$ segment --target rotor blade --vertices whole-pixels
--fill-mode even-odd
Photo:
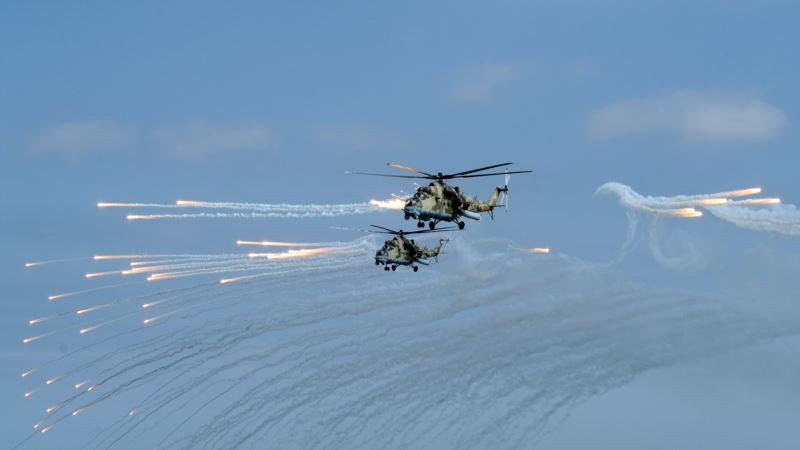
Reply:
[[[469,175],[455,176],[451,178],[468,178],[488,176],[493,176],[510,174],[531,173],[533,172],[529,170],[526,171],[513,171],[505,172],[491,173],[483,174]]]
[[[396,231],[385,227],[374,225],[369,225],[371,226],[379,229],[384,230],[391,233],[399,234],[399,231]]]
[[[514,164],[512,163],[501,163],[503,164],[498,164],[484,167],[480,168],[452,174],[447,175],[444,177],[450,177],[469,174],[476,172],[490,169],[509,165]]]
[[[361,172],[347,171],[346,174],[353,174],[364,175],[375,176],[390,177],[401,178],[424,179],[432,179],[436,177],[422,176],[415,176],[393,175],[389,174],[371,173]]]
[[[415,234],[422,234],[438,232],[442,232],[456,230],[459,228],[457,227],[446,227],[444,228],[438,228],[431,230],[430,229],[424,230],[405,232],[403,232],[404,235]]]
[[[394,163],[387,163],[387,165],[393,167],[401,169],[407,170],[425,175],[431,177],[435,177],[434,175],[421,171],[417,169],[402,165]]]

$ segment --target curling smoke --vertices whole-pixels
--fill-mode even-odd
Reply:
[[[607,193],[616,195],[623,206],[632,210],[658,216],[691,217],[698,217],[702,215],[702,211],[697,211],[693,206],[704,209],[716,217],[741,228],[757,231],[777,233],[792,236],[800,236],[800,213],[794,205],[782,204],[778,198],[768,198],[737,200],[730,199],[761,193],[761,188],[753,188],[702,195],[681,195],[670,197],[660,197],[644,196],[635,191],[629,186],[615,182],[609,182],[599,187],[596,193]]]

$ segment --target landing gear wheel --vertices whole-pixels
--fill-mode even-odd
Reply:
[[[458,222],[458,226],[459,230],[463,230],[465,227],[465,223],[463,221],[459,221],[461,222]]]
[[[413,271],[416,272],[418,271],[419,267],[417,266],[413,266]]]
[[[390,270],[389,266],[385,266],[384,269],[385,271],[389,271]]]
[[[398,266],[394,265],[392,267],[391,265],[391,270],[394,271],[396,271],[397,267]]]
[[[404,214],[404,219],[407,220],[411,219],[410,218],[410,215],[407,213]]]
[[[417,226],[419,228],[424,228],[424,223],[422,221],[418,221]]]
[[[429,226],[430,230],[434,230],[436,225],[435,222],[431,221],[430,223],[429,221]]]
[[[379,261],[376,260],[375,263],[376,266],[380,264]]]

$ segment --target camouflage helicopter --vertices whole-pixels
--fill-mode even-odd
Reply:
[[[429,223],[429,227],[432,231],[440,221],[455,222],[459,229],[464,229],[465,223],[459,218],[464,217],[474,220],[480,220],[481,213],[488,212],[493,219],[494,207],[507,205],[508,182],[512,174],[529,173],[533,171],[509,171],[490,173],[476,173],[486,170],[510,165],[514,163],[503,163],[451,174],[433,174],[395,163],[388,163],[389,166],[414,172],[421,175],[396,175],[360,172],[352,172],[356,174],[403,178],[427,179],[432,180],[427,186],[419,186],[413,196],[407,199],[403,208],[405,220],[413,218],[418,220],[417,227],[423,229],[425,220]],[[503,175],[506,179],[503,187],[497,186],[487,202],[476,198],[463,194],[458,186],[447,185],[446,180],[458,178],[470,178]]]
[[[419,245],[412,239],[407,239],[405,235],[429,233],[433,232],[454,230],[456,227],[441,228],[436,230],[425,230],[409,232],[397,231],[387,228],[375,225],[370,226],[380,229],[382,231],[372,230],[367,231],[374,233],[391,234],[395,236],[391,239],[385,241],[383,247],[376,252],[375,259],[375,264],[378,265],[384,264],[384,271],[395,271],[399,265],[411,266],[414,272],[418,272],[419,266],[416,264],[429,265],[428,258],[437,258],[437,260],[443,244],[449,239],[440,239],[438,244],[432,250]]]

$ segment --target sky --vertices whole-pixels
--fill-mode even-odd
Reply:
[[[352,240],[359,234],[330,227],[415,226],[390,212],[360,216],[294,220],[289,219],[125,221],[125,211],[97,209],[99,201],[171,203],[178,199],[302,204],[356,203],[414,189],[407,181],[346,175],[347,170],[394,173],[384,163],[397,162],[435,172],[454,172],[506,161],[534,173],[511,177],[509,211],[466,227],[474,238],[504,238],[526,247],[544,247],[591,264],[612,260],[627,237],[626,211],[613,196],[594,194],[602,183],[619,181],[646,195],[701,194],[755,186],[789,204],[800,204],[798,62],[800,5],[789,1],[449,2],[173,2],[114,4],[99,2],[4,2],[0,7],[0,186],[2,246],[2,339],[3,421],[15,443],[36,416],[21,394],[18,373],[32,359],[19,342],[29,318],[44,310],[44,295],[75,286],[66,272],[25,272],[24,261],[84,256],[104,252],[229,252],[238,238],[318,242]],[[658,367],[581,403],[540,443],[542,448],[752,448],[788,448],[798,437],[787,417],[798,416],[797,363],[798,338],[791,336]],[[662,252],[674,255],[699,247],[699,263],[684,267],[664,263],[641,241],[615,270],[631,281],[724,296],[746,284],[764,297],[796,298],[791,269],[800,249],[795,236],[741,229],[708,214],[700,219],[659,221]],[[481,179],[461,183],[463,191],[486,197],[500,180]],[[756,361],[775,370],[758,371],[741,361]],[[741,275],[757,261],[757,274]]]

